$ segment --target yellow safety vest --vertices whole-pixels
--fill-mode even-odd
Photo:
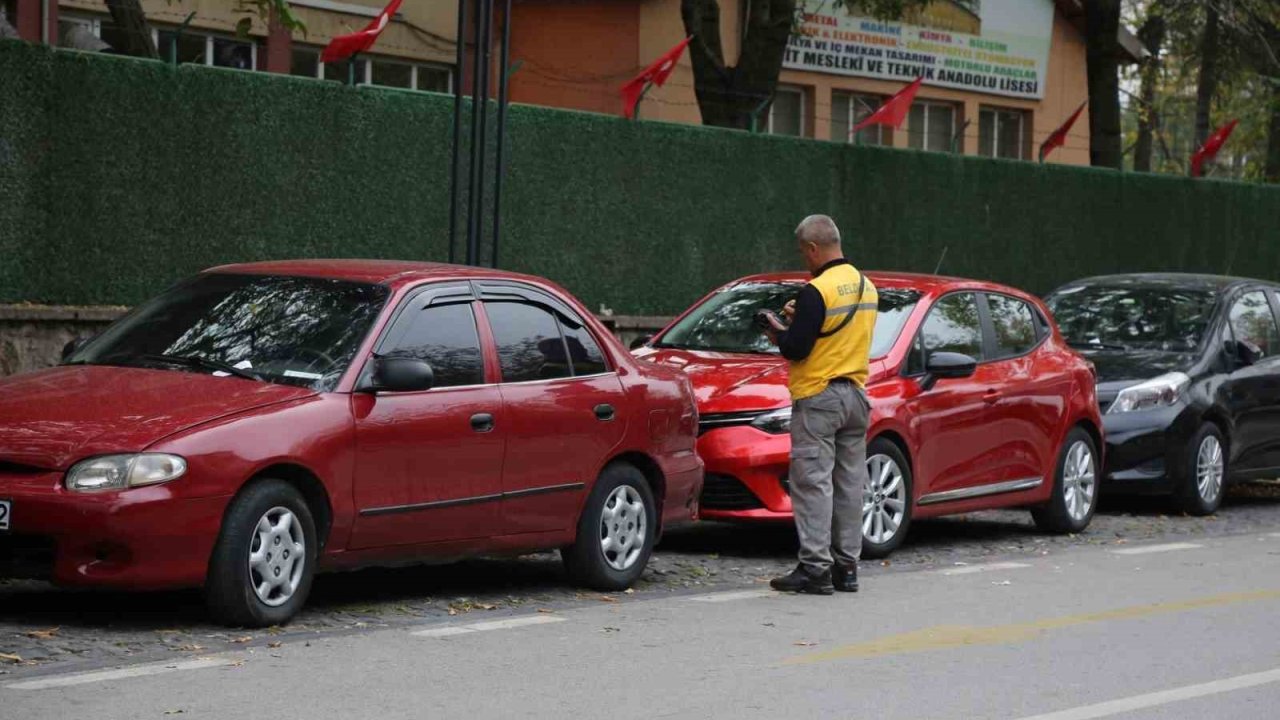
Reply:
[[[821,293],[827,313],[821,333],[807,359],[790,364],[789,391],[794,400],[815,396],[823,391],[833,379],[846,378],[864,388],[868,373],[869,352],[878,309],[878,292],[872,282],[863,280],[861,273],[848,263],[828,268],[809,283]],[[856,310],[852,320],[848,319],[849,313]]]

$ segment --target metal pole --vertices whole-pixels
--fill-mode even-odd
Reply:
[[[501,205],[504,170],[505,128],[508,100],[510,70],[509,65],[509,51],[511,32],[511,18],[512,0],[505,0],[503,19],[504,26],[501,44],[500,61],[501,72],[498,99],[497,124],[496,128],[497,140],[495,167],[493,226],[491,266],[496,269],[498,264],[501,224]]]
[[[480,215],[478,196],[480,192],[478,185],[480,177],[480,162],[483,156],[479,134],[480,126],[479,120],[482,109],[482,94],[480,90],[482,79],[482,54],[481,49],[482,35],[481,24],[483,9],[490,0],[474,0],[474,11],[472,20],[474,57],[472,80],[472,89],[470,163],[466,247],[465,262],[470,265],[475,265],[475,260],[472,255],[473,249],[478,243],[478,230],[477,226]]]
[[[449,221],[448,248],[448,262],[453,264],[456,260],[455,247],[459,197],[458,188],[460,171],[459,164],[461,156],[461,131],[465,53],[465,20],[466,0],[458,0],[455,71],[453,79],[454,85],[454,105],[453,118]]]
[[[348,59],[348,83],[351,87],[356,85],[356,76],[357,54],[353,54]]]
[[[476,179],[476,205],[473,211],[473,220],[475,231],[472,241],[472,246],[468,248],[468,265],[480,265],[480,249],[484,228],[484,211],[485,177],[488,136],[488,116],[489,84],[492,68],[491,48],[492,36],[493,0],[482,0],[484,12],[481,24],[481,31],[483,47],[477,48],[483,59],[482,66],[483,74],[478,77],[479,90],[478,94],[480,110],[479,117],[479,134],[480,140],[477,154],[480,170]]]

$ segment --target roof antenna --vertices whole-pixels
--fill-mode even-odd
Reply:
[[[941,253],[933,274],[936,275],[939,273],[945,259],[949,246],[944,246],[942,253]]]

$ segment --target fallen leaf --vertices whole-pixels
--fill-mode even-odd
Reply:
[[[238,668],[238,667],[242,667],[244,664],[244,660],[239,660],[230,664],[229,667]]]
[[[36,630],[25,633],[28,638],[37,639],[50,639],[57,635],[60,629],[59,626],[44,630]]]
[[[614,603],[619,600],[615,597],[607,595],[600,595],[598,598],[599,601],[604,602]]]
[[[277,641],[275,642],[268,643],[267,647],[273,649],[282,647],[282,642]]]
[[[539,613],[554,613],[554,610],[547,608],[540,608],[536,610]]]
[[[626,594],[630,595],[635,594],[635,592],[634,588],[627,588],[624,592],[624,594]]]
[[[267,629],[267,633],[273,635],[277,635],[282,633],[285,631],[279,626],[272,626]]]
[[[803,647],[810,647],[815,646],[819,643],[815,642],[803,641],[797,641],[792,645]]]
[[[13,654],[0,653],[0,662],[5,662],[17,664],[23,662],[21,656]]]
[[[242,636],[244,637],[233,638],[230,642],[234,644],[244,644],[252,641],[254,637],[250,636]]]
[[[173,648],[178,651],[191,652],[196,652],[200,651],[204,649],[204,647],[197,644],[188,644],[180,646]]]
[[[485,610],[495,610],[498,605],[482,603],[477,603],[474,607]]]
[[[181,709],[176,709],[172,710],[166,710],[163,714],[167,716],[172,715],[183,714],[186,712]]]
[[[770,622],[768,623],[763,623],[762,626],[765,627],[776,627],[775,623]]]
[[[455,616],[459,613],[458,612],[454,607],[450,606],[448,609],[448,615],[451,616]]]

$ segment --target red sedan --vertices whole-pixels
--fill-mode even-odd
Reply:
[[[69,355],[61,367],[0,380],[0,576],[36,577],[67,585],[144,589],[203,586],[213,615],[231,624],[267,625],[285,622],[302,607],[317,569],[560,548],[572,578],[599,589],[624,589],[641,574],[659,534],[669,525],[694,519],[703,469],[695,450],[697,416],[689,380],[676,370],[636,362],[585,308],[564,291],[540,278],[453,266],[375,261],[300,261],[231,266],[204,272],[148,302]]]
[[[869,557],[885,556],[901,543],[913,519],[992,508],[1030,507],[1038,524],[1054,531],[1077,532],[1089,524],[1096,505],[1101,432],[1092,366],[1068,348],[1039,300],[1013,288],[982,282],[909,274],[867,273],[880,291],[879,314],[873,337],[868,392],[874,406],[868,436],[869,485],[865,488],[863,513],[864,553]],[[634,353],[649,361],[685,370],[693,380],[700,410],[699,452],[708,468],[700,506],[702,518],[745,521],[791,520],[792,506],[787,492],[791,406],[786,384],[787,364],[751,321],[759,308],[777,310],[794,297],[808,276],[798,272],[748,277],[718,288]]]

